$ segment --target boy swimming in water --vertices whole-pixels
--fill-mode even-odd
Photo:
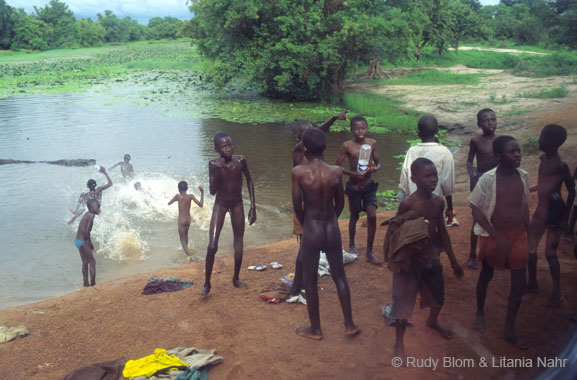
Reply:
[[[112,182],[109,176],[104,167],[100,167],[98,171],[103,174],[104,174],[108,181],[106,185],[98,187],[96,181],[93,179],[89,179],[87,182],[87,186],[89,189],[89,191],[80,195],[78,202],[77,209],[73,212],[71,211],[73,218],[66,224],[71,225],[78,217],[84,213],[84,207],[89,199],[97,199],[100,203],[102,196],[102,191],[112,186]]]
[[[109,169],[110,170],[114,169],[115,167],[120,166],[122,176],[126,179],[129,179],[134,177],[134,172],[133,165],[129,163],[131,157],[129,154],[125,154],[124,157],[124,161],[122,161],[116,164]]]
[[[467,161],[467,169],[470,179],[470,191],[473,191],[477,182],[483,173],[497,166],[498,163],[493,154],[492,144],[496,137],[495,133],[497,125],[497,121],[496,116],[493,110],[487,108],[480,110],[477,114],[477,126],[482,129],[482,134],[472,137],[469,144],[469,149]],[[478,269],[476,253],[476,248],[478,239],[473,230],[474,224],[472,225],[470,236],[470,252],[467,266],[472,269]],[[476,156],[477,168],[474,167],[474,160]]]
[[[538,173],[538,185],[532,188],[531,191],[538,191],[538,204],[531,222],[529,241],[529,255],[527,292],[538,293],[538,286],[536,276],[537,256],[536,252],[542,235],[547,231],[545,253],[553,283],[552,293],[546,305],[550,307],[557,307],[562,301],[560,286],[560,268],[556,252],[562,233],[566,228],[571,206],[575,197],[574,183],[568,166],[564,160],[559,156],[558,149],[565,142],[567,135],[565,128],[559,125],[552,124],[544,127],[539,138],[539,149],[545,153],[540,157],[541,161]],[[561,193],[561,188],[564,183],[568,191],[567,203],[564,202]]]
[[[202,186],[197,187],[201,193],[201,197],[200,202],[193,194],[187,194],[188,185],[186,181],[180,181],[178,185],[179,194],[177,194],[168,202],[168,206],[177,201],[179,210],[178,227],[181,244],[189,260],[192,261],[193,257],[188,247],[188,233],[191,221],[190,210],[192,200],[202,209],[204,200],[204,190]]]
[[[292,173],[292,191],[293,207],[298,218],[303,227],[303,233],[301,241],[303,275],[307,301],[307,307],[311,325],[307,327],[301,327],[296,330],[297,335],[319,340],[323,338],[320,323],[318,294],[317,287],[319,256],[321,250],[325,252],[331,269],[331,275],[336,286],[345,321],[346,334],[350,336],[357,334],[361,329],[353,323],[349,287],[344,269],[341,236],[338,224],[338,218],[344,206],[344,196],[342,184],[343,169],[339,167],[327,165],[322,159],[322,155],[325,148],[325,135],[321,130],[310,128],[303,133],[303,144],[308,163],[294,167]]]
[[[100,203],[97,199],[91,198],[93,199],[88,199],[86,204],[89,212],[84,215],[79,224],[77,234],[74,240],[74,244],[79,251],[82,261],[82,271],[84,286],[86,287],[95,285],[95,276],[96,272],[94,254],[93,256],[94,248],[90,236],[93,225],[94,217],[100,213]],[[90,283],[88,280],[88,272],[90,269]]]
[[[474,231],[479,237],[478,253],[482,266],[476,286],[477,308],[473,329],[480,332],[485,332],[485,320],[484,307],[488,285],[492,279],[495,269],[502,270],[506,269],[510,271],[511,281],[505,325],[501,336],[516,347],[523,350],[529,349],[527,343],[514,332],[514,325],[521,304],[526,282],[527,248],[527,236],[529,229],[529,211],[528,206],[529,190],[528,186],[529,180],[527,172],[519,168],[521,161],[521,149],[519,144],[513,137],[501,135],[493,141],[493,152],[499,163],[497,167],[486,172],[478,181],[469,199],[475,224]]]
[[[210,241],[207,250],[205,265],[205,280],[204,287],[200,294],[201,298],[207,296],[211,289],[211,277],[215,256],[218,249],[218,243],[226,212],[230,213],[234,239],[234,267],[233,286],[238,287],[248,287],[239,281],[239,274],[242,263],[243,253],[243,239],[245,224],[242,194],[243,174],[246,178],[251,204],[248,215],[249,225],[255,224],[256,218],[254,187],[245,157],[241,155],[233,155],[233,144],[230,136],[225,132],[218,132],[213,139],[215,151],[219,153],[220,157],[209,162],[209,189],[211,195],[216,195],[211,218],[209,233]]]
[[[359,254],[355,245],[356,225],[361,211],[365,211],[367,215],[368,228],[367,237],[366,260],[371,263],[377,265],[383,264],[373,253],[373,246],[376,229],[376,217],[377,201],[376,192],[379,185],[373,181],[371,175],[380,168],[376,140],[366,137],[368,130],[368,125],[366,119],[361,116],[356,116],[351,119],[350,124],[350,129],[354,138],[342,144],[336,163],[337,166],[341,166],[345,158],[348,157],[350,170],[343,169],[343,173],[349,176],[349,180],[346,185],[346,189],[345,193],[348,197],[350,214],[349,225],[349,252]],[[371,147],[371,154],[368,169],[363,173],[358,173],[357,168],[361,147],[366,144]]]

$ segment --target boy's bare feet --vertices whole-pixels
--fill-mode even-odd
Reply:
[[[469,259],[467,265],[470,269],[474,269],[476,270],[480,268],[478,267],[476,257],[469,256]]]
[[[350,246],[349,247],[349,253],[356,254],[358,255],[358,251],[354,245]]]
[[[237,288],[248,288],[248,285],[245,284],[239,281],[241,280],[238,279],[233,279],[233,286]]]
[[[204,298],[205,297],[208,295],[211,289],[211,285],[205,285],[202,291],[199,293],[200,297]]]
[[[314,330],[310,327],[301,327],[296,329],[296,333],[297,335],[317,340],[322,340],[323,338],[322,334],[320,330]]]
[[[519,349],[522,350],[527,350],[529,347],[527,343],[513,332],[503,331],[502,335],[503,339],[509,342]]]
[[[366,258],[367,262],[372,263],[370,264],[378,265],[378,266],[382,265],[382,261],[376,257],[373,253],[374,252],[367,252],[366,254]]]
[[[346,330],[346,335],[351,337],[357,335],[361,330],[359,326],[358,325],[354,325],[350,327],[347,327]]]
[[[560,295],[558,296],[554,296],[552,295],[549,299],[547,303],[544,305],[550,308],[556,308],[561,304],[564,299],[564,297]]]
[[[448,340],[452,339],[452,332],[448,329],[438,324],[438,322],[427,321],[426,324],[428,327],[436,331],[444,338]]]
[[[484,315],[481,315],[477,314],[475,318],[475,320],[473,324],[473,329],[479,332],[485,333],[485,319]]]
[[[525,293],[535,294],[539,293],[539,289],[537,285],[533,285],[529,284],[526,286]]]

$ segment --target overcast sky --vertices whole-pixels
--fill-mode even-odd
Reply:
[[[141,23],[146,24],[149,18],[158,16],[161,17],[170,16],[182,19],[187,19],[191,18],[191,14],[186,4],[188,0],[59,0],[67,4],[76,17],[90,17],[95,18],[97,13],[104,13],[104,10],[112,10],[114,14],[121,18],[128,16],[137,20]],[[33,12],[33,6],[40,8],[44,7],[51,0],[6,0],[6,3],[15,8],[24,8],[28,14]],[[491,5],[498,4],[499,0],[481,0],[482,5]]]

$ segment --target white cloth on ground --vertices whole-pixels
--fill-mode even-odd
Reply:
[[[17,338],[18,337],[22,337],[28,335],[29,332],[25,326],[21,325],[16,327],[9,328],[5,326],[0,326],[0,344],[2,343],[6,343]]]
[[[330,267],[325,253],[321,251],[320,256],[318,270],[318,275],[321,277],[325,276],[330,275]],[[357,254],[346,252],[343,248],[343,264],[345,265],[354,262],[358,258]]]

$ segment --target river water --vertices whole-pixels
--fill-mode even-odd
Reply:
[[[96,217],[92,234],[96,249],[97,282],[186,263],[185,255],[180,245],[176,223],[178,213],[176,203],[169,207],[167,203],[176,193],[179,180],[189,181],[189,193],[199,194],[197,188],[200,184],[206,188],[205,204],[202,209],[193,204],[191,210],[190,244],[198,258],[203,259],[208,241],[208,228],[214,198],[208,192],[208,160],[217,157],[211,138],[219,131],[227,131],[231,135],[236,153],[246,156],[255,186],[258,219],[255,225],[246,228],[244,243],[248,248],[291,237],[292,223],[290,184],[291,156],[294,140],[287,124],[238,124],[216,119],[199,119],[178,117],[178,109],[169,110],[155,105],[140,105],[121,96],[92,91],[84,93],[49,95],[0,99],[0,158],[32,161],[87,158],[108,168],[122,160],[125,153],[131,154],[136,176],[132,181],[124,181],[118,167],[110,173],[114,185],[103,192],[102,213]],[[81,192],[87,191],[86,181],[93,177],[102,186],[106,178],[93,167],[68,167],[35,163],[0,166],[0,308],[29,303],[82,288],[81,261],[73,242],[79,221],[70,226],[66,224]],[[397,160],[392,157],[405,151],[407,135],[371,135],[377,139],[383,168],[375,175],[381,189],[395,189],[398,182]],[[351,137],[349,132],[328,133],[325,160],[334,164],[340,144]],[[219,255],[232,252],[232,234],[228,215],[219,246]],[[137,192],[133,186],[135,181],[141,182],[144,191]],[[245,185],[245,205],[249,204]]]

